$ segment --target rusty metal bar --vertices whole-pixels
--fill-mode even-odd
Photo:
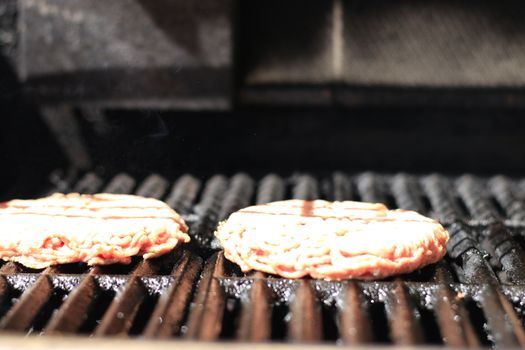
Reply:
[[[127,334],[133,324],[134,318],[143,300],[147,294],[146,290],[140,279],[137,275],[133,275],[128,281],[123,291],[119,292],[104,315],[99,325],[95,330],[94,335],[97,336]]]
[[[446,345],[452,347],[479,347],[480,343],[470,320],[466,309],[460,300],[457,299],[456,295],[446,283],[441,283],[437,292],[437,299],[434,311],[441,335]]]
[[[222,253],[216,253],[206,263],[195,299],[190,311],[185,339],[195,339],[209,341],[217,340],[221,332],[225,303],[225,294],[223,289],[216,278],[224,275],[224,258]]]
[[[365,307],[364,306],[364,302],[360,288],[355,282],[349,282],[344,290],[343,305],[338,311],[339,317],[339,332],[342,338],[345,343],[354,345],[366,343],[370,343],[373,339],[369,316]]]
[[[394,282],[393,289],[387,297],[385,305],[389,322],[391,339],[398,345],[413,345],[420,344],[424,341],[421,326],[415,317],[415,311],[405,287],[401,281],[397,280]]]
[[[98,268],[94,268],[71,293],[55,315],[51,319],[45,330],[45,334],[75,333],[78,330],[88,317],[88,313],[97,293],[98,287],[94,277],[99,272]]]
[[[0,275],[0,299],[5,298],[6,296],[9,292],[10,288],[5,276]]]
[[[13,274],[21,272],[23,268],[22,267],[22,266],[17,263],[9,261],[10,262],[6,262],[0,269],[0,274]]]
[[[252,285],[248,301],[244,302],[237,334],[238,340],[258,342],[270,340],[271,334],[271,319],[270,292],[262,273],[257,273],[253,275],[253,285]]]
[[[512,326],[517,339],[521,347],[521,348],[525,348],[525,330],[520,319],[517,315],[512,305],[502,292],[499,289],[497,292],[501,303],[505,312],[508,316],[508,319]]]
[[[488,284],[481,287],[481,290],[477,300],[480,306],[481,306],[487,322],[487,328],[489,331],[495,345],[499,347],[506,348],[518,347],[518,342],[508,315],[503,306],[499,297],[498,292],[494,286]]]
[[[35,317],[50,298],[53,292],[53,286],[49,278],[49,275],[55,273],[55,268],[47,268],[33,284],[22,295],[19,300],[8,312],[0,322],[0,329],[3,329],[13,331],[23,331],[29,328]]]
[[[163,338],[169,337],[179,332],[187,309],[191,298],[194,284],[202,268],[203,263],[201,258],[185,251],[179,263],[175,268],[173,272],[174,281],[171,285],[161,296],[152,314],[144,332],[144,336],[148,337]]]
[[[159,270],[159,265],[152,260],[142,260],[131,273],[130,277],[123,290],[116,295],[97,328],[94,333],[95,336],[125,334],[129,331],[133,324],[135,316],[147,294],[145,287],[140,280],[140,277],[154,274]]]
[[[291,318],[289,324],[288,337],[291,341],[298,342],[317,342],[321,341],[323,333],[322,326],[321,310],[317,300],[316,294],[308,280],[298,280],[299,284],[295,292],[295,296],[290,306]]]

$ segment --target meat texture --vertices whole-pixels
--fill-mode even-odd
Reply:
[[[234,213],[224,222],[220,224],[215,234],[223,246],[225,257],[239,265],[243,271],[257,270],[290,278],[298,278],[309,275],[314,278],[334,280],[343,279],[380,279],[391,275],[411,272],[426,265],[439,261],[446,254],[446,245],[449,237],[447,232],[438,222],[412,211],[398,210],[389,210],[382,204],[365,203],[348,201],[340,202],[289,200],[244,208]]]
[[[0,226],[3,232],[0,236],[0,259],[18,262],[30,268],[44,268],[52,265],[76,262],[84,262],[90,265],[121,263],[129,263],[132,256],[141,255],[146,259],[158,256],[168,252],[181,242],[187,242],[191,239],[187,234],[188,229],[182,218],[166,204],[158,200],[130,195],[100,194],[90,195],[82,195],[75,193],[66,195],[58,193],[48,197],[34,200],[16,200],[0,203]]]

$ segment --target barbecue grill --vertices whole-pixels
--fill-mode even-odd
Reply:
[[[244,1],[38,0],[4,0],[0,5],[0,57],[2,125],[0,143],[3,148],[0,199],[44,196],[54,192],[129,193],[161,199],[182,215],[190,228],[191,243],[159,258],[145,261],[135,257],[130,265],[91,266],[70,263],[37,271],[12,262],[0,263],[0,347],[115,347],[239,347],[290,348],[307,346],[470,347],[525,347],[525,146],[523,117],[523,4],[512,0],[501,3],[458,1],[390,1],[332,0]],[[225,258],[213,234],[217,224],[242,207],[290,198],[383,202],[390,208],[414,210],[439,220],[451,234],[446,257],[439,263],[408,274],[377,281],[290,280],[259,272],[243,273]]]
[[[415,176],[402,173],[391,175],[363,173],[350,176],[339,172],[321,179],[300,173],[287,179],[271,173],[257,181],[243,172],[230,177],[216,175],[202,182],[191,175],[183,175],[172,184],[164,177],[154,173],[139,181],[122,172],[108,180],[88,171],[78,179],[62,182],[60,191],[131,193],[162,199],[186,217],[193,240],[191,246],[149,261],[136,260],[130,265],[114,265],[88,268],[85,264],[71,264],[35,271],[13,263],[4,263],[0,270],[2,286],[2,319],[0,326],[3,330],[50,335],[58,334],[142,336],[148,338],[174,338],[212,341],[225,340],[362,344],[439,344],[457,347],[498,345],[508,347],[522,346],[525,339],[522,318],[525,278],[523,240],[520,234],[524,224],[523,181],[502,176],[479,178],[471,175],[448,177],[441,175]],[[256,272],[244,274],[214,248],[213,231],[218,221],[225,219],[231,212],[253,203],[263,203],[284,198],[343,200],[362,200],[387,203],[392,207],[415,210],[440,219],[452,234],[446,258],[435,266],[429,266],[411,274],[373,282],[344,281],[288,280]]]

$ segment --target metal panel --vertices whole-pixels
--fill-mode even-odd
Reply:
[[[18,65],[19,75],[25,82],[28,92],[47,103],[62,100],[83,103],[87,102],[120,107],[175,107],[193,109],[211,108],[216,109],[227,108],[230,104],[232,45],[232,0],[207,0],[203,1],[177,0],[118,0],[108,1],[86,0],[19,0],[20,47]]]

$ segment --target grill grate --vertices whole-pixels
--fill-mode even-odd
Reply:
[[[165,256],[145,262],[137,258],[129,265],[115,265],[90,268],[83,264],[62,265],[38,271],[8,261],[0,267],[0,329],[25,333],[60,334],[82,334],[96,337],[112,335],[202,340],[283,341],[296,342],[361,344],[380,343],[403,345],[431,344],[458,347],[499,346],[510,347],[525,346],[525,257],[524,253],[525,211],[524,181],[504,177],[480,178],[468,175],[453,178],[440,175],[416,176],[406,174],[384,175],[366,173],[350,176],[339,172],[321,179],[301,173],[286,179],[272,173],[257,181],[244,173],[230,177],[216,175],[203,182],[189,175],[182,176],[173,183],[155,173],[140,182],[125,173],[106,180],[94,173],[87,173],[67,186],[72,190],[86,192],[135,193],[164,200],[183,215],[190,227],[192,243]],[[224,258],[213,238],[213,228],[233,211],[253,203],[263,203],[286,198],[381,201],[392,207],[414,210],[439,219],[451,233],[447,256],[439,263],[410,274],[375,282],[344,281],[288,280],[258,272],[245,274]]]

